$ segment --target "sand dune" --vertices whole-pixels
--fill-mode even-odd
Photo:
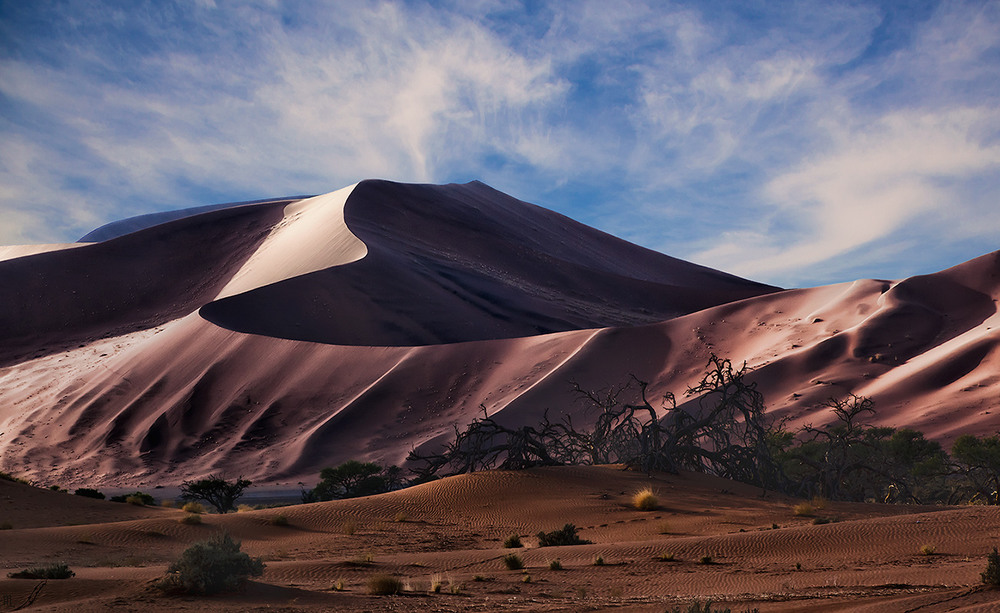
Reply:
[[[536,422],[546,409],[584,424],[593,414],[571,392],[571,380],[593,389],[623,383],[633,374],[651,383],[651,392],[682,394],[698,378],[710,352],[750,365],[773,413],[796,426],[828,419],[819,403],[851,392],[873,396],[881,424],[915,427],[946,443],[962,432],[985,434],[1000,430],[996,398],[1000,384],[996,301],[1000,296],[1000,251],[933,275],[897,281],[867,280],[826,287],[780,291],[645,250],[477,184],[418,187],[368,180],[341,191],[289,204],[274,202],[211,211],[126,233],[107,241],[0,262],[0,282],[25,290],[0,296],[0,469],[62,486],[174,484],[217,471],[271,483],[313,481],[321,468],[354,457],[401,463],[410,449],[437,446],[482,409],[509,423]]]
[[[618,610],[651,612],[710,598],[740,611],[752,606],[764,611],[895,611],[992,610],[1000,601],[1000,593],[976,589],[987,551],[998,540],[1000,510],[984,507],[929,507],[828,503],[819,514],[837,521],[820,526],[792,513],[794,500],[724,480],[692,474],[648,476],[608,466],[543,468],[520,472],[493,472],[465,475],[374,497],[205,517],[201,526],[180,525],[181,511],[90,501],[86,507],[103,507],[106,519],[84,516],[79,498],[11,485],[19,499],[47,498],[64,502],[36,512],[34,527],[0,531],[0,565],[20,569],[55,557],[69,564],[78,576],[65,581],[48,581],[34,605],[40,610],[97,611],[116,604],[140,603],[144,610],[243,610],[250,605],[288,610],[457,611],[547,611]],[[243,593],[206,599],[163,597],[147,586],[186,546],[222,529],[242,542],[244,550],[267,561],[266,573]],[[572,522],[591,544],[539,548],[534,534],[560,527]],[[379,572],[393,574],[410,586],[406,594],[389,598],[367,595],[366,580]],[[508,571],[502,563],[504,538],[518,533],[526,547],[517,551],[525,563],[525,571]],[[648,485],[658,493],[662,507],[648,513],[630,508],[630,494]],[[0,593],[25,598],[36,583],[0,578]],[[280,512],[290,525],[272,526],[270,520]],[[445,584],[441,593],[429,593],[434,579]],[[920,555],[922,545],[934,545],[935,555]],[[551,561],[559,559],[563,570],[549,569]],[[74,515],[80,525],[64,525]],[[699,563],[707,554],[714,564]],[[331,589],[340,581],[344,591]]]

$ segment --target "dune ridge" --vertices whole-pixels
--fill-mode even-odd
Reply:
[[[651,252],[504,195],[482,184],[431,186],[365,181],[337,192],[291,203],[280,201],[209,211],[85,246],[0,261],[0,281],[26,287],[0,298],[0,470],[67,486],[169,484],[222,471],[266,483],[314,481],[320,468],[352,458],[401,463],[411,448],[431,449],[484,410],[508,424],[536,423],[545,411],[584,426],[594,415],[571,391],[572,380],[592,389],[625,383],[632,374],[651,383],[650,398],[670,391],[679,397],[698,379],[710,352],[750,366],[773,414],[795,427],[830,419],[821,402],[853,392],[874,397],[879,424],[914,427],[947,444],[960,433],[990,434],[1000,429],[997,301],[1000,297],[1000,251],[934,274],[894,281],[874,280],[781,291]]]

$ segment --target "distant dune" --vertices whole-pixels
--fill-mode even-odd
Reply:
[[[570,391],[571,380],[593,388],[622,383],[632,374],[651,382],[655,395],[670,391],[680,396],[696,380],[710,352],[750,365],[773,413],[797,425],[827,420],[821,401],[853,392],[875,398],[878,424],[915,427],[946,443],[964,431],[982,435],[1000,430],[1000,315],[1000,251],[941,272],[899,281],[866,280],[813,289],[780,290],[643,249],[477,183],[441,186],[366,182],[314,198],[220,207],[152,225],[146,220],[103,241],[75,246],[0,249],[0,284],[20,289],[0,296],[0,469],[65,486],[169,484],[219,471],[270,483],[314,480],[320,468],[352,457],[402,462],[410,448],[437,445],[485,409],[508,423],[535,422],[545,410],[585,423],[591,414]]]

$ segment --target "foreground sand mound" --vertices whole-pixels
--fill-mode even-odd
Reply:
[[[320,469],[354,457],[401,463],[410,449],[434,449],[484,409],[508,424],[536,423],[545,411],[584,426],[595,412],[571,392],[572,380],[592,390],[625,383],[632,374],[651,383],[651,399],[669,391],[680,397],[699,377],[710,352],[749,365],[775,416],[787,418],[791,427],[828,420],[822,401],[852,393],[873,396],[881,424],[915,427],[946,443],[961,433],[990,434],[1000,429],[996,400],[1000,382],[999,252],[939,273],[900,281],[868,280],[826,287],[779,291],[638,248],[475,183],[461,186],[411,186],[370,180],[345,190],[288,204],[280,202],[209,211],[93,244],[0,261],[0,278],[24,285],[26,291],[3,294],[0,385],[0,469],[64,487],[167,485],[219,471],[269,483],[314,482]]]
[[[643,475],[611,466],[543,468],[520,472],[490,472],[459,476],[379,496],[204,517],[198,526],[179,523],[184,514],[174,509],[157,510],[158,516],[120,521],[115,504],[92,501],[108,513],[107,520],[92,516],[76,525],[65,525],[56,511],[38,512],[39,527],[0,531],[0,566],[19,570],[54,558],[68,563],[77,577],[47,583],[33,602],[39,610],[96,611],[126,604],[148,610],[246,610],[253,607],[294,611],[562,611],[601,610],[659,612],[710,598],[738,612],[754,606],[763,611],[894,611],[995,610],[1000,594],[978,588],[987,550],[998,542],[1000,509],[983,507],[929,507],[827,503],[817,513],[827,524],[793,514],[794,500],[705,475]],[[207,599],[164,597],[148,586],[189,545],[222,529],[241,541],[245,552],[265,559],[265,574],[241,593]],[[590,544],[538,548],[535,533],[559,529],[570,522]],[[400,579],[406,590],[399,596],[371,596],[366,585],[373,576],[388,574]],[[0,594],[11,594],[14,607],[30,597],[38,582],[0,578]],[[648,486],[656,492],[661,505],[650,512],[631,508],[631,494]],[[514,552],[522,559],[524,570],[508,570],[502,558]],[[525,547],[505,550],[502,542],[513,533],[520,536]]]

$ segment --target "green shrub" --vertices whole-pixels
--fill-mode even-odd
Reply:
[[[74,495],[97,499],[103,500],[106,498],[104,494],[99,491],[95,489],[89,488],[79,488],[74,491]]]
[[[375,595],[390,595],[400,593],[403,589],[403,584],[401,580],[390,575],[385,574],[373,575],[368,581],[367,585],[369,593]]]
[[[551,546],[561,546],[581,544],[589,544],[590,541],[580,539],[577,535],[577,528],[572,524],[566,523],[562,529],[550,532],[539,532],[537,535],[540,547]]]
[[[981,575],[982,582],[987,585],[994,586],[1000,586],[1000,556],[995,546],[991,552],[987,557],[987,567]]]
[[[211,594],[238,589],[250,576],[259,576],[263,573],[264,565],[260,558],[252,558],[247,554],[240,551],[240,543],[233,541],[229,534],[217,534],[207,541],[196,543],[185,550],[180,559],[169,566],[167,576],[157,582],[156,586],[168,593],[201,594]]]
[[[503,562],[505,566],[508,570],[518,570],[524,568],[524,564],[521,557],[514,553],[510,553],[503,557]]]
[[[503,548],[522,548],[523,546],[519,535],[513,534],[506,538],[503,544]]]
[[[35,579],[68,579],[76,574],[64,563],[51,563],[45,565],[39,566],[13,573],[9,573],[8,577],[12,578]]]
[[[153,496],[139,491],[129,495],[124,494],[110,497],[110,501],[114,502],[135,504],[140,506],[145,505],[154,505],[155,503]]]

